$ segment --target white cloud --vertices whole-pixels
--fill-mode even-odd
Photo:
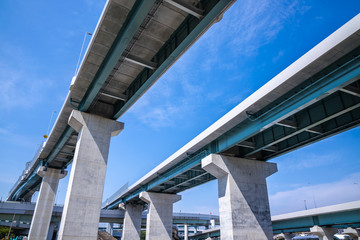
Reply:
[[[22,107],[27,108],[39,103],[44,95],[44,88],[49,86],[52,82],[34,73],[36,67],[34,60],[27,56],[18,48],[5,44],[0,50],[2,53],[0,57],[0,100],[2,103],[0,109],[11,109],[15,107]]]
[[[211,56],[209,59],[213,59],[212,56],[217,56],[223,51],[223,47],[230,48],[235,56],[245,56],[247,57],[256,55],[259,48],[267,44],[276,38],[278,34],[283,28],[284,24],[297,14],[303,14],[308,8],[298,1],[282,1],[280,0],[274,1],[261,0],[257,1],[247,0],[236,2],[232,8],[226,13],[223,20],[213,26],[213,30],[210,33],[205,35],[203,41],[206,41],[205,47],[209,52]]]
[[[213,72],[215,68],[223,71],[237,68],[237,61],[242,59],[238,56],[243,56],[247,57],[256,55],[258,49],[264,45],[274,40],[288,19],[294,16],[301,9],[298,1],[294,1],[284,2],[279,0],[271,3],[265,0],[259,1],[245,0],[234,4],[225,15],[223,20],[213,26],[193,45],[161,79],[157,84],[134,105],[130,111],[133,114],[145,124],[155,128],[166,126],[171,126],[183,113],[196,110],[199,105],[206,101],[215,101],[226,94],[223,89],[216,89],[215,93],[211,94],[204,92],[209,81],[214,81],[214,78],[208,79],[205,73]],[[223,100],[224,104],[233,106],[241,101],[248,93],[245,91],[233,97],[226,96]],[[230,53],[234,56],[227,61],[222,60],[224,52]],[[181,96],[181,99],[172,101],[177,96]],[[237,76],[236,81],[245,76]]]
[[[328,166],[333,164],[341,159],[341,153],[336,153],[338,152],[334,151],[330,154],[324,154],[320,155],[316,152],[308,151],[306,152],[301,152],[301,154],[292,154],[292,155],[281,160],[278,164],[278,168],[284,171],[288,169],[295,170],[300,170],[318,167],[328,165]]]
[[[360,199],[360,172],[347,176],[334,176],[335,180],[337,178],[341,180],[328,183],[309,186],[299,187],[295,189],[287,191],[279,192],[269,196],[270,202],[270,206],[272,215],[275,215],[302,210],[306,209],[304,199],[308,208],[320,207],[348,202],[352,201],[356,201]]]

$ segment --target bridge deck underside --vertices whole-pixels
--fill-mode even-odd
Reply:
[[[301,147],[360,125],[360,76],[357,72],[352,78],[331,90],[303,104],[287,114],[277,114],[278,118],[270,124],[266,124],[266,115],[277,111],[286,102],[291,105],[303,100],[299,93],[306,95],[311,93],[313,88],[320,89],[315,85],[320,84],[327,86],[332,82],[331,78],[338,79],[355,70],[358,71],[360,64],[359,56],[360,48],[345,56],[311,77],[306,81],[284,94],[272,103],[255,113],[248,113],[248,118],[206,146],[189,156],[181,162],[141,187],[125,194],[106,207],[113,208],[120,202],[141,201],[137,196],[141,191],[149,191],[169,193],[178,193],[215,179],[216,178],[201,169],[201,159],[211,153],[218,153],[235,157],[264,161]],[[248,127],[253,130],[248,134],[244,133]],[[354,68],[346,69],[350,64],[354,64]],[[258,130],[252,127],[257,126]]]
[[[30,173],[26,173],[10,192],[8,200],[18,200],[23,198],[34,189],[38,188],[39,180],[35,173],[38,166],[43,165],[54,168],[66,168],[72,161],[78,134],[67,124],[70,113],[74,108],[82,111],[99,115],[108,118],[117,119],[129,109],[183,53],[221,16],[233,2],[232,0],[194,0],[174,1],[146,0],[148,1],[136,0],[128,1],[112,0],[106,6],[77,75],[71,86],[70,91],[65,101],[62,109],[47,141],[36,163],[37,167],[33,167]]]
[[[332,213],[320,215],[304,217],[293,219],[288,219],[277,221],[272,221],[273,229],[274,233],[288,233],[302,231],[309,231],[311,227],[316,225],[326,227],[341,228],[345,228],[349,227],[356,228],[360,227],[360,210],[354,210],[350,211],[345,211],[336,213]]]

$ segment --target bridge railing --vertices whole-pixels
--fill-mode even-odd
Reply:
[[[125,184],[112,195],[108,198],[102,203],[102,208],[106,207],[108,205],[113,202],[118,198],[125,192],[126,192],[129,186],[129,182],[126,182]]]
[[[32,171],[33,168],[37,166],[39,156],[45,144],[44,140],[40,145],[31,161],[26,162],[25,167],[25,168],[14,185],[9,192],[9,194],[10,196],[20,183],[21,181],[25,180]]]

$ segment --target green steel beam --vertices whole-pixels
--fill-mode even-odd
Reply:
[[[290,97],[288,97],[279,104],[273,106],[257,116],[255,120],[248,120],[240,124],[219,137],[211,143],[201,148],[207,155],[211,153],[222,153],[240,142],[244,141],[260,132],[264,127],[276,122],[288,114],[305,106],[310,106],[318,98],[329,92],[339,89],[357,80],[356,77],[360,76],[360,61],[359,48],[357,50],[342,58],[320,73],[318,79],[311,78],[310,84],[294,94]],[[165,174],[159,176],[149,183],[131,191],[123,198],[118,200],[106,208],[110,208],[114,207],[121,202],[126,202],[134,198],[137,198],[140,192],[149,190],[168,181],[200,164],[201,159],[196,158],[186,161],[185,165],[183,161],[176,166],[176,171],[170,170]]]
[[[315,225],[322,226],[328,226],[335,227],[339,228],[341,226],[346,227],[355,225],[360,224],[360,210],[349,210],[351,211],[346,211],[334,213],[327,213],[319,215],[306,217],[302,217],[291,219],[281,220],[272,222],[272,225],[274,232],[292,232],[301,231],[305,228],[309,229]]]
[[[354,58],[353,58],[343,65],[333,70],[329,73],[312,83],[308,86],[280,103],[274,107],[258,116],[256,120],[249,120],[245,125],[244,123],[240,124],[221,136],[217,139],[218,145],[218,152],[222,152],[251,137],[260,132],[265,127],[276,122],[283,117],[300,108],[306,106],[317,98],[329,92],[342,87],[342,86],[350,84],[350,81],[355,81],[360,74],[360,56],[358,55]]]
[[[127,91],[129,98],[130,99],[124,103],[119,103],[119,107],[115,112],[113,119],[117,119],[125,113],[155,82],[184,52],[193,42],[214,20],[233,0],[225,0],[217,1],[211,0],[213,1],[204,1],[203,4],[211,5],[212,2],[217,3],[210,9],[209,9],[205,16],[201,21],[198,19],[192,16],[187,17],[181,26],[173,34],[168,42],[159,51],[155,57],[154,63],[156,61],[159,65],[156,70],[146,69],[143,70],[129,87]],[[180,36],[185,35],[187,36],[180,42]]]
[[[295,130],[288,134],[284,133],[286,134],[280,135],[277,139],[274,133],[270,135],[270,139],[269,143],[263,143],[262,146],[258,147],[254,150],[244,155],[244,157],[248,157],[258,152],[277,144],[299,134],[322,124],[330,120],[338,117],[344,114],[360,107],[360,99],[358,99],[358,103],[356,103],[349,107],[341,106],[340,109],[335,109],[336,112],[329,114],[325,114],[322,118],[312,122],[310,121],[304,126]],[[309,119],[311,119],[311,114],[307,111],[308,116],[309,114]],[[273,127],[269,129],[273,131],[275,131]],[[259,134],[263,136],[264,133],[263,132]]]
[[[134,5],[129,14],[125,22],[108,53],[98,70],[92,82],[80,104],[79,111],[87,111],[90,106],[118,61],[127,47],[129,43],[135,34],[153,6],[156,0],[137,0]]]
[[[46,163],[49,165],[53,161],[60,151],[64,146],[71,136],[75,131],[68,125],[67,125],[63,133],[59,139],[55,146],[48,156],[46,160]]]
[[[113,69],[115,65],[125,50],[131,40],[137,31],[139,27],[144,20],[153,5],[156,0],[137,0],[135,3],[118,35],[114,41],[107,55],[98,70],[89,88],[81,102],[79,108],[80,111],[87,111],[91,104],[94,99],[99,92],[103,84]],[[46,160],[47,163],[51,163],[65,144],[73,132],[74,131],[71,127],[67,126],[59,140],[56,144],[54,148],[49,155]]]

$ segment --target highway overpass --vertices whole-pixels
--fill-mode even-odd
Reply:
[[[34,231],[30,230],[30,238],[45,239],[48,226],[59,180],[67,175],[66,167],[73,162],[64,210],[63,219],[60,229],[60,239],[95,238],[99,217],[109,149],[110,139],[120,133],[125,124],[117,121],[160,77],[207,29],[220,20],[225,11],[233,4],[233,0],[108,0],[104,8],[79,69],[73,79],[61,110],[48,138],[31,161],[27,163],[21,176],[10,191],[7,201],[29,201],[34,192],[40,190],[37,206],[34,215]],[[85,228],[80,235],[74,236],[75,225],[79,228]]]
[[[288,234],[298,232],[310,232],[315,225],[323,228],[346,229],[349,234],[350,232],[349,228],[355,229],[360,227],[360,201],[346,203],[328,206],[290,213],[277,215],[271,217],[273,230],[274,234],[284,233]],[[16,229],[28,229],[34,212],[35,204],[28,203],[8,202],[0,202],[0,225],[5,226],[11,226]],[[181,226],[187,225],[188,227],[211,226],[211,220],[214,219],[217,226],[220,224],[219,220],[219,216],[207,214],[179,213],[173,212],[173,224]],[[106,210],[101,210],[100,222],[109,223],[116,223],[123,224],[124,218],[124,211],[120,210]],[[196,234],[189,235],[189,239],[205,239],[208,237],[220,237],[220,227],[204,230]],[[54,224],[59,224],[63,208],[62,206],[55,206],[53,210],[51,222]],[[142,228],[146,227],[146,210],[142,215]]]
[[[30,228],[32,219],[34,213],[35,205],[34,203],[15,202],[0,202],[0,226],[6,226],[10,227],[19,233],[26,235],[28,234],[28,229]],[[207,214],[181,213],[173,212],[173,225],[186,225],[199,227],[203,226],[207,228],[211,225],[212,221],[219,226],[219,217],[215,215]],[[111,210],[101,209],[100,222],[105,223],[109,223],[124,224],[124,211],[119,209]],[[59,226],[63,210],[63,206],[53,206],[50,229],[47,239],[51,239],[54,233],[54,229],[59,229]],[[147,212],[143,211],[141,219],[141,224],[142,228],[146,228],[146,218]]]
[[[31,222],[35,207],[34,203],[6,202],[0,202],[0,225],[7,223],[13,223],[13,227],[20,227],[25,223],[25,228],[29,228]],[[211,219],[214,219],[216,224],[219,225],[219,217],[216,215],[206,214],[184,213],[180,213],[174,212],[173,219],[173,224],[187,224],[197,226],[204,226],[208,227],[211,223],[210,222]],[[117,223],[122,224],[124,219],[124,211],[119,209],[111,210],[101,209],[100,222],[107,223]],[[54,206],[52,213],[52,217],[51,222],[56,223],[60,222],[63,210],[63,206]],[[145,211],[142,215],[142,226],[146,226],[146,216],[147,212]]]
[[[317,45],[204,131],[128,188],[107,200],[104,207],[108,209],[117,208],[119,204],[140,204],[145,202],[152,206],[164,196],[170,205],[181,198],[175,194],[218,178],[220,209],[220,220],[222,210],[226,215],[225,219],[231,219],[240,224],[242,220],[236,220],[236,212],[245,216],[249,215],[252,221],[249,225],[256,224],[265,235],[258,238],[270,238],[270,212],[267,198],[266,177],[277,171],[276,165],[267,161],[278,156],[355,127],[360,124],[360,13]],[[232,231],[238,231],[238,236],[247,237],[236,227],[230,223],[231,228],[223,231],[235,235]],[[239,201],[248,207],[246,215],[242,205],[232,205]],[[258,224],[259,216],[267,216],[268,220]],[[159,198],[155,197],[157,192]]]
[[[145,1],[134,1],[111,0],[106,3],[103,11],[77,74],[73,79],[68,94],[58,117],[47,140],[31,161],[26,164],[24,171],[10,192],[7,200],[17,201],[22,200],[29,201],[34,191],[39,190],[41,179],[36,173],[39,166],[46,166],[50,168],[64,169],[73,161],[78,134],[73,128],[68,125],[68,120],[73,109],[97,115],[110,119],[119,119],[190,46],[214,23],[220,20],[222,15],[231,5],[235,1],[227,0],[222,1],[214,0],[201,2],[201,9],[193,5],[188,1],[174,1],[170,0],[162,1],[149,0]]]
[[[332,230],[333,234],[337,233],[337,229],[346,229],[345,233],[352,235],[354,239],[358,239],[359,235],[355,237],[354,233],[357,231],[354,229],[360,228],[360,201],[346,203],[317,208],[273,216],[271,217],[274,234],[287,233],[283,236],[287,239],[291,239],[291,233],[302,232],[311,232],[319,234],[323,229]],[[211,236],[215,238],[220,236],[220,228],[218,227],[213,229],[209,229],[197,234],[190,235],[189,238],[195,240],[206,239]]]
[[[220,203],[220,219],[223,212],[230,218],[241,210],[231,205],[237,201],[246,201],[249,218],[255,221],[258,216],[266,215],[258,225],[263,238],[268,238],[272,235],[269,209],[267,199],[266,177],[277,171],[276,165],[267,161],[272,158],[354,127],[359,126],[360,88],[360,15],[358,15],[280,73],[236,107],[134,184],[120,194],[110,199],[104,206],[108,209],[118,208],[120,203],[131,220],[139,219],[140,210],[145,201],[149,206],[148,233],[156,235],[160,231],[149,224],[159,219],[164,223],[170,221],[173,203],[181,199],[177,193],[215,179],[219,179],[219,196],[226,204]],[[66,175],[65,167],[73,162],[60,233],[60,239],[71,239],[75,237],[71,231],[74,225],[87,226],[83,237],[95,236],[95,227],[99,217],[110,138],[120,133],[125,125],[117,121],[148,88],[214,23],[220,20],[222,15],[233,2],[229,0],[189,1],[172,0],[156,1],[139,1],[109,0],[105,7],[78,73],[73,79],[65,102],[47,141],[26,168],[9,195],[8,200],[29,200],[34,191],[38,191],[41,182],[39,198],[35,211],[33,223],[38,227],[45,226],[50,219],[58,181]],[[164,239],[170,231],[167,224],[165,233],[157,238]],[[135,235],[139,232],[138,227],[128,231]],[[241,191],[242,196],[232,193]],[[47,229],[41,229],[43,236]],[[227,231],[232,236],[232,231],[237,228]],[[257,209],[254,214],[250,210]]]
[[[198,185],[216,179],[201,167],[201,160],[211,154],[221,154],[226,156],[265,161],[357,126],[360,122],[360,70],[359,65],[360,41],[360,15],[358,15],[313,48],[208,128],[119,195],[107,200],[106,208],[116,208],[120,202],[139,201],[139,192],[148,191],[168,193],[178,193]]]

